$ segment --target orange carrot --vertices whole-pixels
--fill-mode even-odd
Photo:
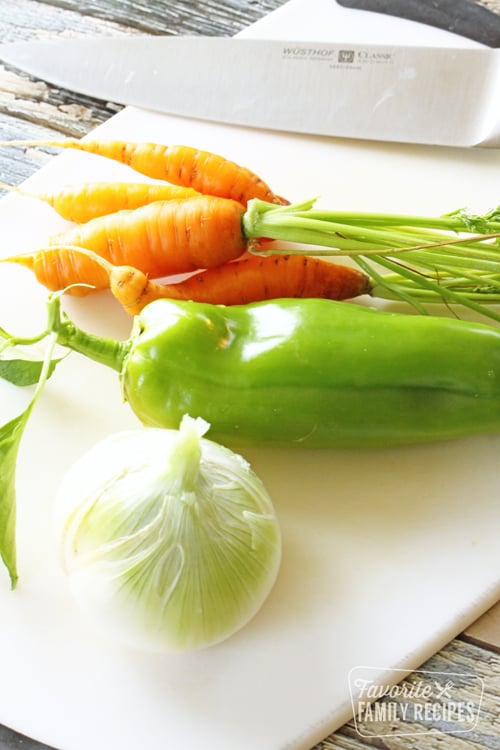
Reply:
[[[28,268],[34,273],[37,280],[51,291],[59,291],[64,289],[74,296],[84,296],[93,291],[110,288],[110,273],[113,266],[94,254],[77,247],[67,246],[55,246],[41,249],[31,253],[22,254],[2,259],[0,262],[8,262],[15,263]]]
[[[159,200],[183,199],[200,195],[195,189],[160,183],[96,182],[85,183],[80,185],[67,185],[56,191],[45,193],[33,193],[23,189],[10,186],[0,182],[0,188],[5,190],[14,191],[22,196],[39,199],[49,204],[60,215],[66,220],[78,223],[84,223],[94,218],[116,212],[120,210],[131,210]]]
[[[161,298],[178,299],[232,305],[285,297],[320,297],[338,300],[350,299],[370,292],[371,281],[362,271],[315,258],[302,256],[286,256],[262,257],[247,255],[243,258],[193,275],[183,281],[171,284],[162,284],[151,280],[141,271],[129,265],[117,266],[90,251],[70,246],[54,246],[36,252],[7,259],[31,268],[40,282],[52,290],[66,289],[72,283],[67,292],[80,296],[94,289],[109,288],[128,314],[135,315],[151,301]]]
[[[110,287],[113,294],[129,314],[134,315],[155,299],[164,298],[205,302],[213,304],[234,305],[286,297],[318,297],[339,300],[350,299],[370,292],[371,280],[360,270],[311,257],[293,256],[258,257],[249,255],[242,259],[227,263],[220,267],[202,271],[176,284],[162,284],[149,280],[146,275],[136,269],[128,267],[115,268],[110,271]]]
[[[128,265],[138,268],[151,277],[155,278],[217,266],[241,256],[248,246],[241,225],[244,208],[241,204],[232,200],[202,195],[185,200],[160,201],[131,211],[122,211],[92,220],[51,239],[50,244],[79,246],[91,250],[116,265]]]
[[[34,145],[76,149],[108,158],[120,162],[149,177],[164,180],[175,185],[193,188],[200,193],[233,199],[245,205],[251,198],[258,198],[270,202],[282,204],[288,202],[274,194],[267,184],[250,170],[217,154],[182,145],[168,145],[109,140],[100,141],[69,139],[65,141],[18,141],[2,142],[0,145]]]

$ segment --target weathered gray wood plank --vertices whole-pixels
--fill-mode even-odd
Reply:
[[[465,681],[462,689],[453,691],[453,697],[459,701],[470,701],[479,707],[478,723],[471,732],[463,733],[448,733],[446,724],[441,721],[434,722],[432,731],[418,722],[373,722],[357,725],[352,720],[340,730],[316,746],[313,750],[362,750],[368,748],[378,748],[386,750],[500,750],[500,655],[467,643],[460,639],[456,639],[424,664],[420,669],[449,674],[461,673],[482,678],[485,692],[481,695],[480,682]],[[421,678],[412,674],[407,683],[414,684]]]
[[[17,0],[13,2],[9,0],[0,0],[0,39],[2,43],[31,39],[42,39],[57,35],[76,36],[95,34],[102,35],[113,35],[137,33],[133,26],[128,24],[122,25],[111,20],[95,19],[79,12],[76,2],[74,10],[67,10],[57,7],[51,3],[44,3],[37,0]]]
[[[149,33],[220,34],[233,34],[266,14],[283,3],[272,0],[253,0],[242,2],[235,0],[207,0],[200,2],[185,0],[157,0],[153,3],[143,0],[123,0],[119,3],[113,0],[87,0],[81,3],[76,0],[53,0],[52,4],[61,8],[76,10],[87,16],[115,22]]]
[[[104,120],[109,118],[119,110],[121,106],[98,101],[75,93],[67,92],[24,74],[12,71],[0,65],[0,126],[3,130],[3,120],[11,118],[26,122],[68,135],[82,135]]]
[[[0,0],[0,40],[4,42],[32,38],[45,38],[56,35],[79,35],[86,34],[115,35],[127,33],[231,35],[284,4],[285,0],[172,0],[155,0],[154,4],[145,0],[88,0],[82,3],[75,0],[56,0],[47,4],[34,0]]]

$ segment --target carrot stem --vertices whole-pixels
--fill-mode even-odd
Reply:
[[[482,216],[475,216],[462,210],[440,217],[434,217],[364,213],[346,213],[314,209],[314,200],[279,208],[253,199],[243,217],[244,235],[251,238],[262,236],[281,241],[311,245],[311,249],[276,248],[272,245],[250,247],[253,253],[265,255],[299,253],[303,255],[332,256],[348,256],[377,282],[371,296],[405,300],[422,312],[421,300],[451,304],[461,304],[500,322],[500,314],[494,310],[486,310],[485,305],[500,304],[500,210],[496,209]],[[381,274],[376,268],[390,270],[390,274]]]

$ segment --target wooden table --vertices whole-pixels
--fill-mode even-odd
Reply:
[[[231,35],[283,4],[286,0],[155,0],[152,4],[145,0],[50,0],[41,3],[36,0],[0,0],[0,40],[4,42],[71,34],[77,36],[103,35],[116,36],[144,33]],[[477,674],[483,678],[485,690],[478,725],[473,733],[461,737],[435,732],[399,737],[361,737],[352,721],[318,745],[314,750],[360,750],[371,747],[399,750],[420,749],[472,750],[500,748],[500,607],[499,605],[427,662],[422,668],[438,671],[448,669],[455,672],[468,672],[473,664]],[[98,101],[53,87],[43,82],[0,65],[0,139],[43,139],[64,136],[81,137],[121,109],[118,105]],[[0,150],[0,180],[11,185],[19,184],[37,170],[52,157],[39,150]],[[0,750],[40,750],[47,747],[0,726]],[[483,4],[500,13],[500,0],[485,0]],[[377,734],[390,734],[390,724],[381,729],[379,724]]]

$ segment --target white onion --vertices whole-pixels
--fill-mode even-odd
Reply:
[[[270,499],[260,480],[242,457],[202,437],[210,425],[202,420],[184,416],[179,430],[143,429],[116,434],[99,443],[71,467],[63,481],[56,501],[56,519],[62,546],[63,565],[69,577],[72,592],[83,609],[115,639],[137,647],[162,651],[195,649],[220,642],[253,618],[270,592],[278,572],[281,554],[281,540],[278,522]]]

